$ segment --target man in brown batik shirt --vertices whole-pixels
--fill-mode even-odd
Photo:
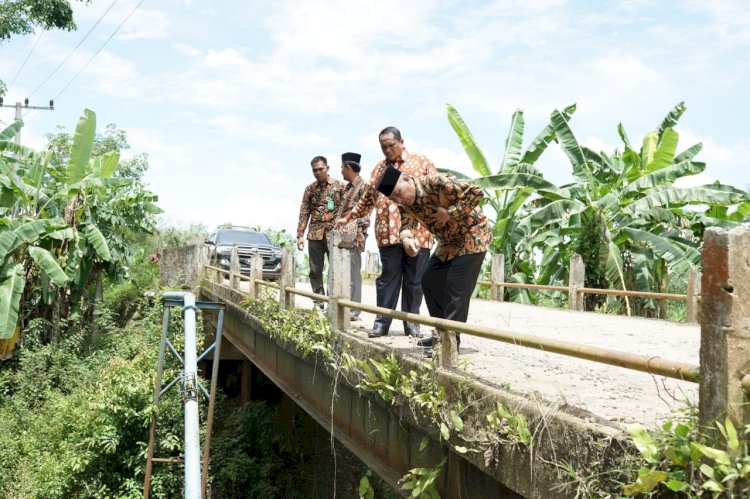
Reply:
[[[328,173],[329,169],[326,158],[322,156],[315,156],[311,162],[312,172],[316,180],[305,188],[300,208],[299,220],[297,230],[297,247],[301,252],[304,248],[304,235],[306,228],[309,248],[309,275],[312,291],[317,294],[325,294],[322,275],[325,257],[328,253],[328,244],[327,237],[334,224],[336,212],[340,204],[344,186],[342,183],[330,177]],[[318,307],[323,308],[323,302],[315,301]]]
[[[379,137],[380,146],[385,158],[374,167],[368,187],[356,207],[336,223],[341,227],[350,220],[367,215],[376,207],[376,215],[374,231],[382,265],[382,271],[376,282],[376,297],[378,306],[394,310],[401,293],[401,310],[405,312],[419,313],[423,296],[421,282],[426,266],[433,240],[432,235],[426,227],[422,226],[416,229],[414,236],[420,250],[414,255],[406,255],[399,239],[401,220],[397,205],[374,189],[386,166],[391,166],[414,177],[436,173],[435,165],[426,157],[406,150],[401,133],[396,127],[387,127],[380,132]],[[388,334],[392,319],[384,316],[377,316],[369,337],[378,337]],[[406,335],[420,337],[419,325],[404,321],[404,330]]]
[[[351,283],[350,294],[352,301],[361,302],[362,281],[361,270],[361,259],[365,246],[369,222],[369,211],[365,216],[353,219],[342,228],[342,241],[339,246],[348,250],[350,254],[350,279]],[[361,177],[359,173],[361,169],[360,163],[361,155],[353,152],[342,153],[342,161],[341,170],[342,176],[347,182],[337,216],[349,213],[355,207],[368,185]],[[351,310],[351,320],[359,320],[360,310]]]
[[[376,186],[379,191],[400,205],[401,222],[400,239],[407,254],[414,255],[420,249],[415,236],[418,226],[425,225],[438,239],[438,244],[421,281],[430,316],[463,322],[467,320],[471,296],[474,289],[487,251],[492,241],[492,230],[479,203],[484,195],[481,189],[465,181],[459,181],[450,175],[436,174],[415,178],[403,174],[394,168],[387,168]],[[418,341],[419,346],[433,346],[433,337]],[[460,335],[456,336],[460,346]]]

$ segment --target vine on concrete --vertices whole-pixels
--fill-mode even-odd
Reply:
[[[400,359],[392,351],[383,359],[357,359],[350,353],[347,343],[334,344],[331,326],[325,316],[316,309],[306,312],[295,309],[282,310],[271,292],[256,300],[247,300],[240,305],[259,320],[269,335],[287,345],[297,348],[304,358],[313,353],[321,355],[326,361],[326,365],[336,373],[336,379],[342,374],[347,382],[359,389],[377,394],[384,402],[393,405],[404,405],[429,418],[439,431],[440,439],[457,453],[484,452],[485,462],[491,465],[499,445],[523,445],[531,448],[532,438],[524,414],[515,414],[498,401],[494,409],[485,415],[486,423],[480,438],[471,438],[463,434],[464,422],[462,415],[467,408],[462,396],[456,401],[449,401],[444,387],[436,381],[434,361],[419,369],[405,373]],[[433,468],[413,468],[400,481],[404,489],[411,491],[412,496],[440,497],[434,483],[443,470],[446,458]],[[429,437],[424,437],[420,447],[420,453],[429,445]],[[458,440],[461,444],[451,443]]]

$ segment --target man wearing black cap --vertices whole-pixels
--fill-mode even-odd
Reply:
[[[467,320],[471,296],[477,281],[485,255],[492,241],[492,231],[479,204],[484,191],[468,182],[460,181],[449,175],[437,174],[414,178],[404,174],[393,168],[387,168],[377,184],[377,190],[400,205],[401,221],[400,239],[406,253],[412,255],[419,249],[414,237],[415,231],[420,224],[426,225],[439,241],[421,281],[425,299],[431,316],[463,322]],[[421,346],[433,346],[433,338],[426,338],[417,343]],[[460,346],[460,336],[456,337]]]
[[[342,241],[339,246],[348,249],[350,253],[350,259],[351,301],[361,302],[362,279],[361,274],[361,255],[365,248],[366,234],[369,223],[369,212],[366,217],[355,218],[341,228],[342,236]],[[347,182],[337,216],[340,217],[350,212],[356,205],[367,187],[366,183],[361,177],[359,173],[361,169],[360,163],[361,155],[353,152],[342,153],[341,175]],[[360,310],[351,310],[351,320],[359,320]]]
[[[380,255],[382,271],[376,282],[377,306],[394,310],[401,294],[401,310],[405,312],[418,313],[423,299],[421,280],[426,267],[433,241],[432,235],[426,227],[420,226],[413,234],[420,249],[413,255],[407,255],[399,242],[399,233],[401,226],[401,219],[397,205],[374,189],[385,168],[389,166],[414,177],[436,173],[435,165],[426,157],[406,150],[400,130],[391,126],[382,130],[379,135],[379,143],[385,158],[374,166],[367,189],[355,208],[335,223],[339,228],[353,219],[369,215],[374,207],[376,211],[374,232]],[[390,317],[377,315],[369,337],[379,337],[388,334],[392,321]],[[419,325],[404,321],[404,333],[409,336],[420,337]]]

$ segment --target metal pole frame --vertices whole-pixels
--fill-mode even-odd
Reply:
[[[213,420],[225,305],[220,303],[195,301],[193,293],[172,292],[163,294],[164,313],[159,355],[156,373],[150,432],[144,481],[144,498],[149,499],[154,462],[162,463],[183,464],[185,475],[185,498],[205,497],[211,434]],[[178,381],[182,381],[181,390],[184,400],[185,450],[184,459],[164,458],[154,458],[154,453],[158,407],[161,397]],[[195,313],[197,309],[214,309],[219,310],[215,340],[200,356],[196,356]],[[183,358],[175,350],[168,338],[171,307],[181,307],[185,321],[185,350]],[[198,457],[200,453],[198,397],[200,391],[209,399],[202,467]],[[168,345],[171,353],[183,367],[182,374],[163,387],[162,384],[165,355]],[[210,394],[199,381],[197,375],[197,362],[204,359],[213,350],[214,356]]]

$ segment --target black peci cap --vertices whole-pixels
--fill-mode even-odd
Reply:
[[[399,180],[401,176],[401,172],[392,166],[388,166],[384,171],[376,187],[377,190],[386,196],[390,196],[395,186]]]

